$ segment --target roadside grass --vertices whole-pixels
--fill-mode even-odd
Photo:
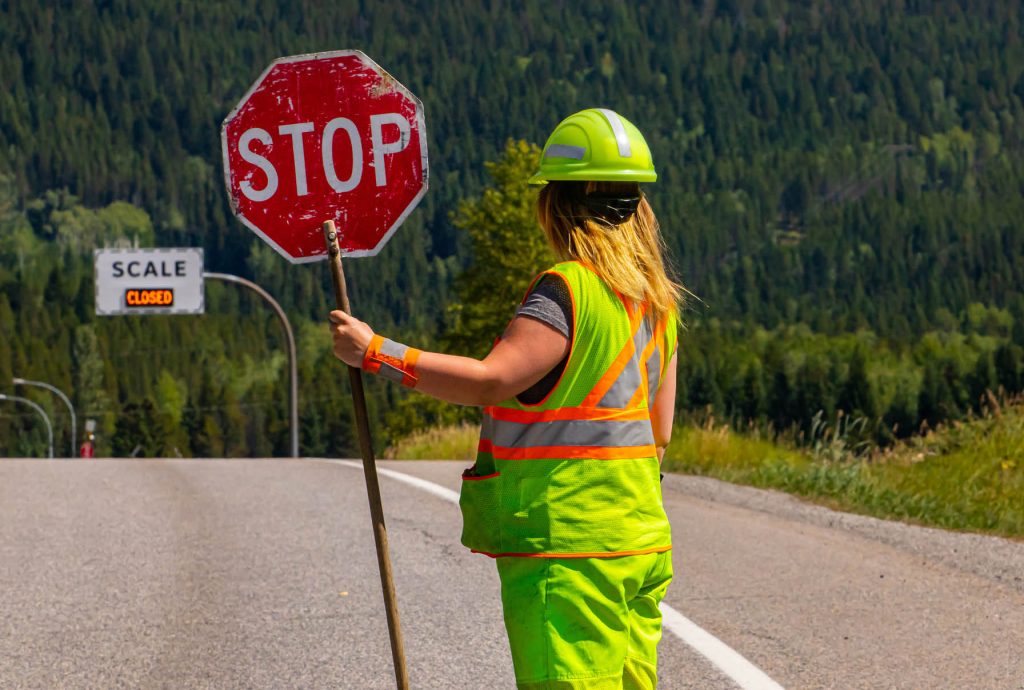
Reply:
[[[732,482],[785,491],[842,510],[950,529],[984,532],[1019,538],[1024,537],[1024,404],[1002,408],[997,405],[988,416],[939,428],[924,436],[912,438],[882,453],[865,454],[840,434],[824,434],[806,449],[799,449],[752,434],[740,434],[723,425],[709,424],[677,428],[665,457],[666,470],[709,476]]]
[[[471,460],[475,458],[479,437],[479,425],[462,424],[452,426],[436,427],[416,432],[399,440],[383,452],[384,459],[421,460]]]

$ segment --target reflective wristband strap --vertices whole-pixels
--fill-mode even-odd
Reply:
[[[401,384],[407,387],[414,387],[418,380],[415,374],[415,367],[421,351],[382,337],[378,335],[374,335],[368,347],[362,363],[362,369],[368,373],[378,375]]]

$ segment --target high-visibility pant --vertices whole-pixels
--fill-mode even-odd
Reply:
[[[497,559],[505,621],[519,690],[617,690],[657,688],[657,645],[661,637],[660,603],[672,578],[671,551],[662,553],[606,558],[550,558],[502,557]]]

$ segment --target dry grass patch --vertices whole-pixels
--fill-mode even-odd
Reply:
[[[479,425],[462,424],[461,425],[438,427],[416,432],[400,440],[385,450],[383,457],[387,459],[414,460],[471,460],[475,459],[479,436]]]

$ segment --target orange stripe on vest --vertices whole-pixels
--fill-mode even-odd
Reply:
[[[498,407],[486,407],[483,413],[498,421],[506,421],[524,423],[535,423],[555,421],[637,421],[649,418],[649,411],[645,409],[590,408],[584,407],[568,408],[570,407],[542,411],[520,410]]]
[[[495,459],[506,460],[574,459],[614,460],[623,459],[645,459],[656,456],[656,449],[654,445],[609,447],[603,446],[540,446],[516,448],[508,448],[491,444],[489,449]]]
[[[605,558],[621,556],[643,555],[654,553],[662,553],[673,549],[670,545],[635,550],[604,552],[570,553],[551,553],[547,552],[535,553],[515,553],[511,552],[493,553],[471,549],[471,552],[488,556],[493,558],[506,557],[539,558]]]

